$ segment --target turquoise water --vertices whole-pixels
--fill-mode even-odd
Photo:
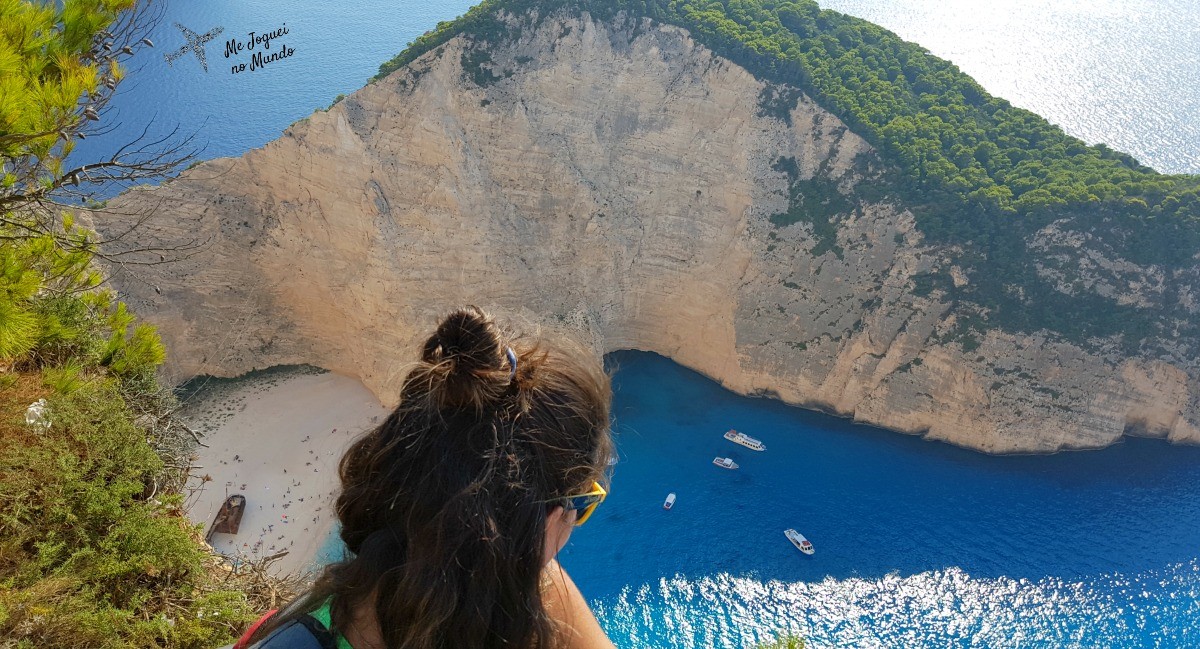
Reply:
[[[620,457],[614,472],[610,497],[572,538],[560,557],[596,609],[605,629],[621,647],[742,647],[783,628],[799,632],[817,646],[1051,646],[1200,647],[1200,449],[1137,438],[1103,451],[1037,456],[991,457],[757,399],[735,396],[703,377],[650,353],[620,352],[608,358],[618,366],[614,410]],[[768,450],[758,454],[721,438],[731,426],[762,440]],[[801,531],[816,547],[815,556],[802,556],[782,535],[789,526]],[[710,464],[716,455],[733,457],[742,468],[731,472]],[[668,491],[679,496],[670,513],[660,507]]]
[[[615,469],[612,495],[561,555],[619,647],[742,647],[783,628],[804,634],[814,646],[1200,647],[1200,450],[1135,439],[1105,451],[1038,457],[992,458],[728,393],[702,378],[651,354],[619,353],[616,404],[621,460]],[[1163,171],[1200,173],[1200,6],[1190,0],[1131,1],[1019,0],[830,0],[827,5],[877,22],[955,62],[990,91],[1034,110],[1090,142],[1106,142]],[[276,138],[286,126],[359,86],[416,35],[467,10],[471,2],[397,0],[351,3],[208,0],[164,3],[166,17],[151,36],[159,47],[139,53],[113,105],[119,124],[110,135],[83,141],[74,158],[89,161],[113,151],[154,118],[148,135],[200,131],[201,158],[237,155]],[[294,48],[294,55],[253,72],[230,74],[223,41],[285,25],[290,32],[276,43]],[[168,67],[161,55],[184,44],[175,21],[199,33],[220,25],[226,32],[207,46],[208,72],[190,54]],[[725,442],[720,435],[732,426],[764,440],[769,451],[759,454]],[[793,526],[815,543],[816,556],[800,556],[781,535]],[[732,455],[743,467],[732,473],[710,465],[714,455]],[[673,512],[662,512],[661,501],[670,490],[680,497]]]

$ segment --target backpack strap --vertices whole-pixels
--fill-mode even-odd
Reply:
[[[276,609],[272,609],[261,617],[246,630],[246,631],[234,645],[232,649],[248,649],[250,639],[254,634],[267,620],[279,611]]]
[[[322,649],[338,649],[338,644],[337,639],[334,634],[311,615],[304,615],[296,621],[309,631]]]
[[[283,625],[259,643],[254,645],[251,649],[337,649],[336,641],[331,633],[310,616],[306,615]]]
[[[260,642],[249,649],[353,649],[344,637],[332,630],[330,605],[331,600],[327,599],[320,608],[291,621],[278,628]],[[254,625],[260,624],[268,618],[269,614]],[[248,639],[252,631],[248,631],[244,639]]]

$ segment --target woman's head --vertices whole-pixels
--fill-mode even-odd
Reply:
[[[335,594],[334,623],[343,623],[357,604],[371,601],[387,646],[404,648],[550,646],[550,624],[541,604],[540,583],[543,567],[565,541],[576,512],[562,509],[566,498],[591,491],[594,481],[602,481],[611,448],[609,433],[610,386],[598,357],[577,343],[517,336],[502,329],[484,312],[471,306],[448,315],[422,346],[420,360],[403,381],[399,405],[382,424],[355,442],[340,462],[342,492],[335,504],[343,539],[354,558],[327,568],[312,596]]]

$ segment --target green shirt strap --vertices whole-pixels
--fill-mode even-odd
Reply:
[[[321,607],[307,614],[316,620],[326,629],[333,633],[336,640],[337,649],[354,649],[347,639],[339,632],[332,627],[332,615],[331,611],[332,597],[325,600]]]

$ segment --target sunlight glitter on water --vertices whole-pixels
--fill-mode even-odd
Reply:
[[[1121,2],[1063,0],[821,0],[820,6],[870,20],[954,63],[993,94],[1039,114],[1088,143],[1103,142],[1137,157],[1141,162],[1167,173],[1200,173],[1200,94],[1196,90],[1200,85],[1200,23],[1195,0],[1125,0]]]
[[[1114,575],[1079,581],[1048,578],[1036,581],[1006,578],[975,578],[957,567],[902,577],[893,573],[878,579],[828,578],[815,583],[766,581],[723,574],[693,580],[678,576],[623,589],[617,596],[594,603],[603,624],[621,647],[735,648],[772,639],[776,633],[792,632],[807,639],[809,647],[845,647],[945,646],[952,647],[1044,646],[1067,647],[1124,646],[1195,646],[1200,637],[1195,621],[1200,618],[1200,562],[1194,561],[1136,575]],[[1117,600],[1112,592],[1129,592],[1129,598]]]

